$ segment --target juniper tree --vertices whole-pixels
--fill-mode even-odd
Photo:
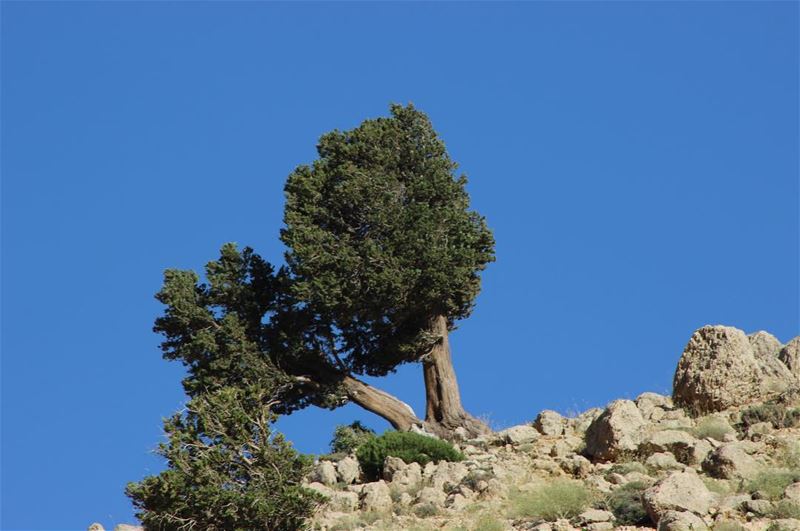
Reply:
[[[300,455],[278,434],[273,433],[271,426],[275,419],[270,407],[273,399],[271,391],[260,385],[246,387],[221,387],[212,392],[199,394],[187,404],[186,411],[164,421],[168,441],[160,445],[158,453],[167,460],[168,468],[159,474],[128,485],[125,493],[133,500],[139,518],[147,529],[157,531],[202,529],[212,531],[267,529],[278,531],[292,531],[303,528],[321,499],[317,493],[301,486],[301,481],[310,468],[310,459]]]
[[[324,329],[342,372],[384,376],[403,363],[422,362],[426,392],[426,425],[434,432],[446,435],[459,426],[476,435],[488,429],[463,409],[447,336],[457,321],[470,315],[480,288],[480,273],[494,257],[494,239],[482,216],[469,209],[465,175],[456,173],[457,167],[425,114],[412,106],[392,105],[391,116],[367,120],[352,130],[331,132],[322,136],[317,147],[318,157],[312,164],[296,167],[286,183],[285,227],[280,236],[288,248],[286,257],[292,279],[291,293]],[[378,415],[393,405],[389,397],[373,405]]]

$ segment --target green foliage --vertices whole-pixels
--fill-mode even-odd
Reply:
[[[770,518],[779,519],[800,519],[800,504],[787,499],[777,501],[773,507],[769,515]]]
[[[767,422],[777,429],[781,429],[794,427],[800,424],[800,409],[788,407],[785,405],[776,401],[773,401],[750,407],[741,412],[741,417],[740,430],[745,433],[749,427],[760,422]]]
[[[322,498],[316,493],[300,486],[300,481],[310,468],[309,460],[298,454],[282,436],[271,431],[275,416],[269,410],[271,394],[253,385],[246,391],[234,388],[221,388],[212,393],[199,395],[190,401],[185,413],[175,415],[163,423],[169,440],[159,446],[158,453],[167,460],[168,469],[156,476],[150,476],[138,483],[130,483],[125,491],[138,511],[137,516],[148,530],[235,530],[264,529],[292,531],[301,528]]]
[[[361,424],[360,421],[356,421],[349,425],[340,425],[335,428],[334,434],[330,443],[331,453],[347,454],[355,450],[363,444],[375,437],[375,432],[371,429]]]
[[[412,432],[387,431],[383,434],[368,441],[359,448],[356,455],[366,478],[376,479],[380,477],[385,459],[389,456],[401,458],[406,463],[416,462],[423,466],[429,462],[448,461],[460,461],[464,459],[464,455],[459,452],[448,442]]]
[[[474,531],[504,531],[505,527],[502,522],[493,516],[489,515],[482,515],[478,520],[474,529]]]
[[[615,515],[617,525],[638,526],[645,526],[649,524],[650,520],[644,508],[642,500],[643,493],[650,486],[643,482],[629,482],[616,489],[603,499],[599,505],[604,509],[611,511]]]
[[[746,491],[750,493],[760,492],[769,499],[775,500],[781,497],[786,487],[796,482],[800,481],[800,470],[774,469],[765,469],[758,474],[755,478],[746,484]]]
[[[540,486],[534,490],[527,492],[517,492],[512,494],[509,499],[511,506],[511,516],[515,518],[541,518],[549,521],[553,521],[563,518],[571,518],[578,515],[588,507],[592,500],[592,493],[579,481],[560,479],[556,479]]]
[[[711,438],[718,441],[723,441],[728,434],[734,433],[733,429],[728,422],[718,416],[711,415],[698,420],[696,425],[692,432],[694,436],[700,439]]]
[[[414,361],[438,339],[425,333],[433,316],[445,316],[449,324],[470,314],[481,284],[479,274],[494,257],[494,239],[483,217],[470,210],[465,176],[456,174],[457,164],[452,161],[426,115],[412,106],[392,105],[390,117],[366,120],[353,130],[325,133],[318,142],[318,159],[310,165],[301,165],[289,176],[285,189],[287,199],[281,240],[288,246],[287,261],[294,276],[293,292],[329,328],[340,357],[349,370],[361,374],[384,375],[403,362]]]

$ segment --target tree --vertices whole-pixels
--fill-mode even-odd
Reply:
[[[286,257],[292,279],[290,290],[320,327],[343,372],[383,376],[404,362],[422,362],[426,391],[426,427],[442,436],[461,426],[474,435],[489,430],[463,409],[447,336],[457,320],[469,316],[480,288],[480,273],[494,258],[494,239],[483,217],[470,210],[465,175],[456,175],[456,168],[426,115],[412,106],[392,105],[390,117],[367,120],[353,130],[330,132],[321,138],[317,149],[319,158],[310,165],[301,165],[289,176],[286,186],[285,226],[280,235],[288,250]]]
[[[224,387],[210,393],[200,394],[189,402],[185,413],[178,413],[164,423],[169,442],[160,444],[159,453],[167,460],[168,469],[156,476],[147,477],[139,483],[130,483],[125,491],[138,510],[137,515],[147,529],[160,531],[202,529],[212,531],[263,529],[290,531],[301,529],[322,498],[316,492],[302,487],[300,483],[310,467],[310,460],[300,455],[278,434],[273,434],[270,428],[276,417],[270,410],[272,394],[261,385],[246,388]]]

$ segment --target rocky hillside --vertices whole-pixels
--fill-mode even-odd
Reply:
[[[427,463],[424,467],[392,457],[385,458],[381,481],[363,482],[358,460],[352,454],[335,461],[320,460],[307,484],[329,498],[312,523],[319,530],[380,529],[433,529],[495,531],[510,529],[546,531],[601,530],[638,527],[665,530],[800,530],[800,337],[784,345],[765,331],[748,336],[735,328],[711,325],[694,332],[675,371],[673,397],[644,393],[635,400],[616,400],[603,409],[592,409],[569,419],[553,411],[543,411],[529,424],[512,427],[484,438],[456,442],[465,459],[458,462]]]

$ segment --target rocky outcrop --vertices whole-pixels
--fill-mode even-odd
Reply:
[[[627,452],[633,452],[637,449],[642,439],[645,421],[635,403],[629,400],[618,400],[611,403],[601,415],[595,419],[586,431],[586,454],[598,460],[611,460]]]
[[[682,355],[673,379],[673,399],[675,404],[697,414],[715,412],[763,400],[776,395],[796,384],[796,379],[774,363],[774,359],[769,358],[770,340],[762,336],[753,340],[759,353],[757,357],[750,339],[741,330],[726,326],[705,326],[693,334]]]
[[[800,379],[800,337],[796,337],[787,343],[779,352],[778,356],[782,363],[786,365],[795,378]]]
[[[653,522],[657,522],[669,511],[676,511],[681,512],[688,511],[700,516],[705,516],[713,504],[713,497],[696,473],[687,471],[673,473],[657,483],[643,494],[644,506]]]

